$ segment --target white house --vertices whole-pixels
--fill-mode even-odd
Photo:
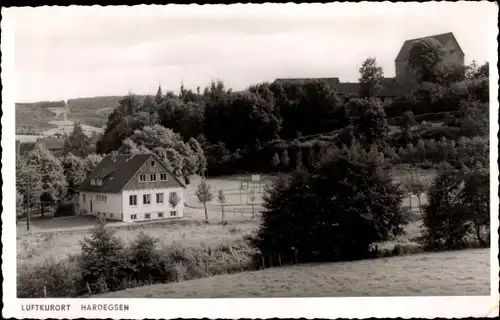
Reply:
[[[110,220],[117,220],[130,222],[183,217],[185,185],[173,174],[167,168],[155,154],[139,154],[131,155],[117,154],[106,156],[78,187],[80,214],[95,215]]]

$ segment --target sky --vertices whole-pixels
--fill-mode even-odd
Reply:
[[[475,59],[480,63],[490,60],[489,54],[495,50],[497,6],[492,3],[461,2],[457,3],[387,3],[367,3],[301,4],[284,4],[213,6],[191,5],[187,6],[89,7],[49,7],[8,9],[1,14],[14,20],[14,45],[16,100],[20,102],[30,102],[110,95],[125,95],[129,92],[140,94],[155,94],[160,83],[164,91],[178,92],[182,81],[185,88],[205,87],[213,80],[219,79],[234,90],[241,90],[254,83],[289,77],[339,77],[342,82],[355,82],[359,77],[359,67],[367,57],[375,57],[384,70],[386,78],[395,74],[394,60],[405,40],[452,31],[465,53],[466,64]]]

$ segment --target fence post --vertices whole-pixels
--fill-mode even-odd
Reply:
[[[265,260],[263,255],[261,256],[262,264],[262,268],[265,269]]]
[[[44,298],[47,298],[47,290],[45,284],[43,288]]]
[[[281,254],[278,254],[279,264],[281,267],[282,265]]]

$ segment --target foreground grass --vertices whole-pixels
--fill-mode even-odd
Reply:
[[[486,249],[477,249],[436,253],[419,254],[410,256],[350,262],[297,265],[236,274],[216,276],[183,282],[141,287],[108,293],[94,296],[98,298],[215,298],[284,297],[387,296],[464,295],[490,295],[490,251]]]
[[[243,237],[251,233],[258,228],[258,220],[252,220],[230,221],[225,227],[217,223],[206,224],[201,221],[166,221],[170,223],[156,224],[132,225],[135,229],[125,228],[117,228],[115,234],[126,243],[134,240],[141,231],[160,240],[158,246],[168,245],[179,243],[188,248],[217,247],[243,241]],[[17,239],[17,257],[18,267],[23,267],[42,264],[48,259],[60,261],[80,252],[80,241],[89,234],[89,230],[78,230],[74,232],[56,232],[25,234],[19,235]]]

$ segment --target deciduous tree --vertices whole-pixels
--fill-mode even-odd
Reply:
[[[359,93],[361,98],[375,97],[379,94],[382,87],[383,73],[383,69],[377,65],[376,58],[370,57],[365,60],[359,70],[360,76],[359,83],[360,81],[360,91]]]
[[[198,186],[196,191],[196,195],[198,199],[198,201],[204,205],[205,217],[205,221],[208,222],[208,218],[207,203],[213,200],[213,195],[210,189],[210,185],[206,183],[204,179],[203,179]]]

